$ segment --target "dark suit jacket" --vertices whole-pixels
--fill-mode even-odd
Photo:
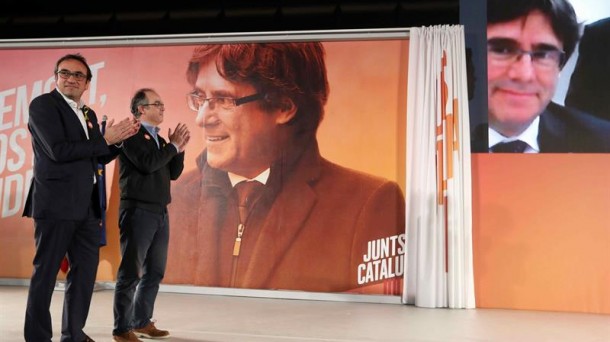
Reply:
[[[570,86],[565,101],[566,106],[574,107],[610,121],[610,18],[606,18],[598,21],[585,27],[584,33],[579,45],[579,54],[576,66],[570,80]]]
[[[95,112],[90,109],[88,115],[91,125],[88,139],[78,118],[57,89],[34,99],[30,104],[28,128],[31,134],[34,157],[34,173],[23,215],[37,219],[83,220],[87,217],[87,212],[91,202],[93,187],[93,178],[97,169],[98,162],[106,164],[118,155],[119,149],[107,145],[101,133]]]
[[[395,274],[395,268],[402,270],[404,258],[395,254],[404,252],[405,207],[403,194],[396,183],[339,166],[321,158],[315,140],[303,152],[287,153],[294,160],[284,160],[271,167],[270,177],[261,198],[258,202],[244,233],[239,257],[232,257],[238,222],[235,196],[226,172],[211,168],[206,162],[205,151],[199,161],[199,169],[184,176],[174,189],[170,215],[174,232],[170,242],[170,263],[165,281],[209,286],[337,292],[383,282],[382,274],[385,270],[385,280],[396,281],[401,274]],[[371,242],[376,246],[387,243],[390,256],[379,267],[376,274],[372,263],[367,264],[363,259]],[[360,285],[358,281],[367,273],[374,276]],[[235,266],[234,283],[231,283],[231,268]],[[189,265],[182,271],[177,269],[178,265]]]
[[[170,181],[178,179],[183,170],[184,153],[179,153],[173,145],[168,143],[159,135],[159,147],[145,127],[141,126],[137,134],[124,141],[124,145],[119,158],[120,168],[120,209],[136,207],[162,213],[170,201]]]
[[[610,152],[610,122],[598,118],[589,114],[556,104],[551,102],[540,116],[540,123],[538,137],[538,141],[541,153],[564,153],[568,152],[579,153],[606,153]],[[478,126],[473,133],[472,147],[473,152],[486,152],[488,144],[487,139],[487,124]]]

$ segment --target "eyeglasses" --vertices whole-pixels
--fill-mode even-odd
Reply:
[[[565,61],[565,52],[558,49],[542,49],[531,51],[522,50],[511,44],[501,43],[488,41],[488,45],[487,48],[490,59],[497,64],[508,66],[518,60],[524,55],[529,55],[534,66],[545,68],[551,68],[562,67]]]
[[[67,70],[60,70],[56,72],[57,75],[63,79],[68,79],[72,76],[75,80],[80,81],[81,81],[87,78],[87,75],[80,72],[71,72]]]
[[[188,93],[187,96],[187,101],[190,109],[198,112],[205,102],[208,102],[209,109],[215,109],[217,105],[222,109],[228,111],[235,109],[235,107],[251,102],[262,99],[263,95],[258,93],[251,95],[243,97],[237,98],[225,97],[205,98],[200,96],[195,93]]]
[[[164,103],[160,102],[153,102],[155,103],[142,104],[142,106],[154,106],[159,109],[164,109]]]

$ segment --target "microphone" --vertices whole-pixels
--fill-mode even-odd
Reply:
[[[101,134],[104,135],[105,133],[107,119],[108,119],[106,115],[104,115],[102,116],[101,127]]]

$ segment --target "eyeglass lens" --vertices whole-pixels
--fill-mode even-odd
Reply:
[[[259,94],[255,94],[239,98],[222,97],[210,98],[205,98],[196,94],[191,93],[187,95],[187,99],[189,107],[194,111],[199,111],[206,101],[210,109],[214,109],[218,106],[225,110],[231,110],[240,105],[258,100],[263,97]]]
[[[164,109],[164,103],[158,102],[153,103],[143,104],[143,106],[154,106],[161,109]]]
[[[528,51],[520,49],[515,41],[503,39],[493,39],[488,41],[488,51],[491,58],[498,62],[510,63],[522,58],[523,55],[529,55],[533,63],[542,66],[549,66],[549,67],[562,65],[564,56],[564,52],[555,47],[549,46],[540,47],[532,51]]]
[[[56,73],[62,78],[65,79],[69,79],[71,76],[80,81],[81,80],[85,79],[87,76],[84,74],[80,72],[71,72],[67,70],[61,70]]]

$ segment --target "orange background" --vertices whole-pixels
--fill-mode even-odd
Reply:
[[[474,154],[472,160],[473,186],[473,229],[475,284],[477,307],[585,312],[610,314],[610,224],[608,220],[610,209],[610,178],[607,173],[610,168],[610,154]]]

